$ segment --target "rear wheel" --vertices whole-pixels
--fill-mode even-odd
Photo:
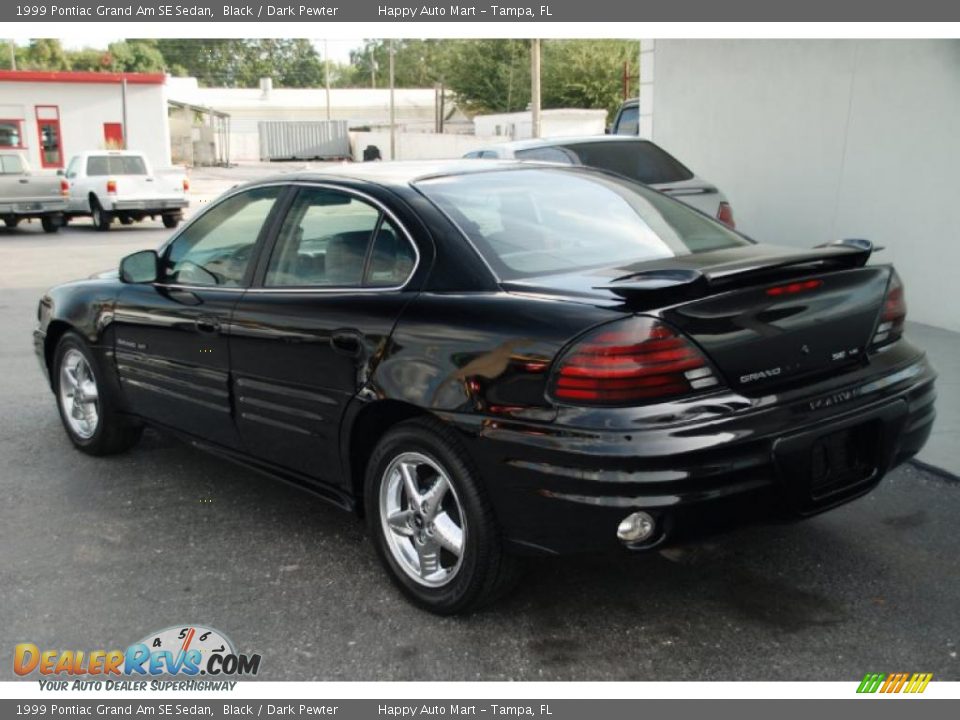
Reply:
[[[433,612],[446,615],[469,612],[490,603],[511,587],[518,574],[518,559],[505,553],[492,508],[486,497],[471,459],[452,432],[438,421],[421,419],[403,423],[387,433],[371,455],[366,474],[365,501],[368,525],[381,560],[395,583],[417,604]]]
[[[119,216],[120,225],[128,226],[134,224],[134,219],[128,215],[123,215]]]
[[[48,216],[43,216],[41,219],[41,225],[44,232],[49,234],[58,232],[62,224],[59,218]]]
[[[105,455],[119,453],[138,443],[143,427],[119,413],[120,404],[110,384],[105,378],[86,342],[77,334],[68,331],[58,343],[51,372],[61,420],[72,443],[83,452],[93,455]]]
[[[170,214],[164,214],[162,217],[162,221],[164,226],[169,229],[172,229],[177,227],[181,219],[180,215]]]
[[[99,202],[95,198],[91,198],[90,202],[91,206],[91,215],[94,228],[99,231],[108,231],[112,222],[112,215],[103,209]]]
[[[10,229],[15,229],[19,224],[20,220],[21,219],[13,216],[4,217],[3,221],[5,226]]]

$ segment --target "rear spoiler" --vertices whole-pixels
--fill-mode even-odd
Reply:
[[[814,249],[785,255],[775,259],[743,260],[700,269],[682,268],[659,268],[625,275],[595,289],[607,290],[624,299],[638,304],[673,302],[701,297],[711,291],[774,278],[783,279],[785,275],[795,276],[828,270],[850,269],[864,266],[873,252],[882,250],[866,239],[850,238],[818,246]]]

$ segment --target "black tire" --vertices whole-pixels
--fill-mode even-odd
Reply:
[[[505,552],[500,531],[474,462],[452,431],[437,420],[428,417],[403,422],[385,434],[372,453],[366,469],[364,496],[367,523],[378,554],[393,581],[414,603],[431,612],[442,615],[469,613],[491,603],[511,589],[519,577],[520,559]],[[414,453],[425,456],[442,468],[448,477],[464,516],[463,550],[458,570],[446,584],[438,587],[427,587],[412,578],[393,554],[381,514],[381,486],[388,481],[385,474],[395,459],[405,453]]]
[[[99,365],[85,340],[73,331],[63,334],[57,346],[51,370],[52,383],[61,420],[69,439],[79,450],[90,455],[99,456],[121,453],[136,445],[142,434],[143,426],[120,412],[121,405],[115,383]],[[72,351],[80,352],[93,375],[97,393],[97,409],[99,417],[94,431],[86,437],[79,433],[71,426],[61,393],[61,370],[65,360],[71,356]]]
[[[41,219],[41,225],[44,232],[49,234],[58,232],[63,222],[57,218],[48,216],[43,216]]]
[[[163,214],[162,217],[162,221],[165,228],[172,229],[176,228],[179,224],[182,216],[170,214]]]
[[[13,217],[5,217],[3,220],[5,227],[9,229],[15,229],[19,224],[21,218]]]
[[[127,215],[120,215],[119,218],[120,224],[126,226],[132,225],[135,222],[133,218]]]
[[[96,198],[91,198],[90,202],[91,210],[91,215],[94,228],[99,231],[109,231],[113,218],[112,214],[104,210]]]

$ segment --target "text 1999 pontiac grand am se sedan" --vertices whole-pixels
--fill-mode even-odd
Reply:
[[[163,247],[125,257],[117,274],[57,286],[41,298],[35,344],[69,438],[81,450],[97,456],[129,449],[146,423],[174,431],[203,448],[284,478],[365,516],[380,556],[393,579],[417,603],[437,613],[464,612],[495,599],[518,575],[519,555],[587,550],[644,550],[732,522],[813,515],[869,492],[887,471],[922,448],[934,419],[934,374],[923,353],[901,337],[906,311],[903,285],[890,265],[867,265],[871,243],[854,239],[808,250],[759,245],[703,214],[629,179],[586,168],[475,160],[426,164],[387,163],[276,178],[235,188],[186,224]]]

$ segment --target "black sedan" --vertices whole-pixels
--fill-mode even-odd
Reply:
[[[327,173],[290,175],[235,188],[190,221],[161,248],[128,255],[116,273],[55,287],[41,299],[34,344],[70,440],[83,452],[101,456],[132,448],[146,423],[175,432],[193,444],[304,487],[365,518],[382,561],[397,584],[417,603],[438,613],[466,612],[498,597],[519,574],[521,555],[591,550],[640,551],[747,520],[806,517],[866,494],[890,469],[922,448],[934,419],[934,374],[923,353],[902,337],[906,309],[902,283],[890,265],[867,264],[872,246],[852,239],[807,250],[757,244],[707,216],[645,186],[593,169],[491,161],[427,164],[383,163]]]

